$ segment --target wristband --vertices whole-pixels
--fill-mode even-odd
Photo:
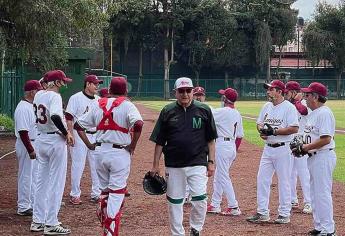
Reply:
[[[208,160],[208,163],[214,164],[214,161],[212,160]]]

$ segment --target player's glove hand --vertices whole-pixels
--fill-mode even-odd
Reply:
[[[299,135],[298,135],[294,137],[294,138],[290,143],[290,148],[292,152],[292,154],[296,157],[301,157],[307,154],[307,152],[303,150],[303,137]]]
[[[270,136],[275,135],[275,129],[269,124],[265,123],[263,127],[259,129],[260,136],[261,135],[266,136]]]

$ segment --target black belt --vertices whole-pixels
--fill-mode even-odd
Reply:
[[[123,149],[127,147],[125,146],[116,144],[112,144],[112,147],[118,149]],[[96,146],[100,146],[103,144],[99,142],[96,142],[95,144]]]
[[[313,152],[306,154],[310,157],[311,157],[315,155],[321,151],[323,150]],[[322,149],[325,150],[329,150],[330,151],[334,149],[332,148],[328,149]]]
[[[32,140],[32,142],[36,140],[34,139],[30,139],[31,142]]]
[[[273,144],[267,143],[267,146],[274,148],[281,147],[279,146],[283,146],[286,144],[283,142],[279,143],[275,143]]]
[[[94,134],[98,131],[84,131],[88,134]]]
[[[48,132],[45,134],[60,134],[56,131],[52,132]]]

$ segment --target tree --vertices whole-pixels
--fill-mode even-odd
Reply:
[[[76,38],[87,35],[89,37],[95,36],[102,32],[106,17],[102,12],[98,0],[77,0],[73,1],[61,0],[38,0],[34,1],[26,0],[21,1],[3,0],[0,3],[0,30],[3,43],[2,48],[2,54],[5,54],[9,62],[19,59],[25,62],[31,63],[43,71],[53,68],[64,66],[67,57],[66,48],[71,38]]]
[[[337,71],[337,85],[336,83],[337,98],[340,98],[341,94],[341,82],[342,74],[345,68],[345,20],[345,8],[344,4],[338,6],[334,6],[324,3],[320,3],[317,7],[315,18],[315,21],[308,26],[304,36],[304,44],[307,52],[307,56],[316,64],[321,59],[329,61]]]
[[[278,8],[274,8],[272,12],[272,14],[269,25],[270,25],[272,40],[272,44],[278,46],[279,50],[279,59],[277,67],[277,74],[279,73],[280,63],[281,63],[282,51],[283,47],[288,41],[292,41],[295,37],[295,27],[297,20],[297,10],[295,10],[285,7],[282,7]]]

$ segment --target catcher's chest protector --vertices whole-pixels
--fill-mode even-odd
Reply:
[[[118,98],[114,100],[109,110],[106,109],[107,101],[108,103],[108,98],[102,98],[98,100],[100,108],[103,110],[103,117],[97,127],[97,130],[112,130],[119,131],[124,133],[128,133],[129,131],[128,129],[121,127],[113,120],[112,111],[114,108],[119,106],[122,102],[126,100],[126,97],[118,97]]]

